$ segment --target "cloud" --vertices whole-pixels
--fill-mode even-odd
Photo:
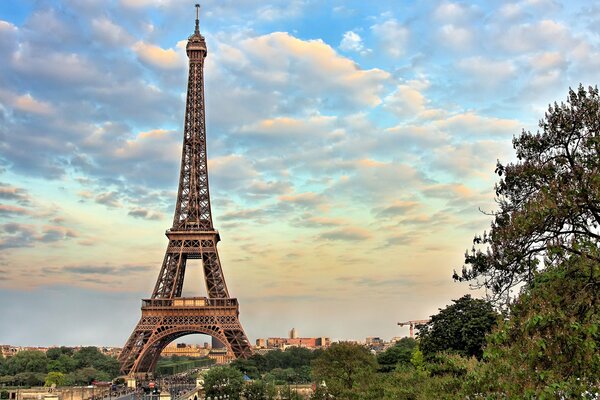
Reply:
[[[124,45],[128,45],[134,40],[130,34],[122,27],[118,25],[111,20],[105,17],[93,18],[91,22],[91,27],[96,37],[107,44],[113,46]]]
[[[7,103],[11,107],[15,110],[21,111],[34,114],[47,115],[53,113],[54,109],[49,103],[38,100],[28,93],[21,95],[19,95],[0,89],[0,101]]]
[[[365,48],[363,41],[359,34],[352,31],[348,31],[344,33],[344,34],[339,46],[341,50],[349,52],[356,52],[362,55],[369,54],[370,50]]]
[[[280,196],[279,200],[284,203],[296,205],[302,207],[315,207],[324,204],[325,200],[323,196],[319,194],[312,192],[306,192],[302,193],[297,193],[286,195]]]
[[[472,112],[466,112],[466,113],[454,115],[445,119],[437,121],[434,123],[439,129],[443,129],[457,136],[467,138],[487,136],[495,136],[508,138],[518,134],[521,125],[518,121],[493,117],[487,117],[478,115]]]
[[[117,208],[122,206],[119,201],[119,194],[116,192],[106,192],[96,195],[95,200],[96,203],[105,205],[105,206],[113,208]]]
[[[473,34],[471,30],[467,28],[453,25],[454,24],[447,24],[442,26],[439,30],[439,34],[442,45],[451,47],[457,50],[464,50],[468,49],[471,45],[473,41]]]
[[[36,239],[45,243],[49,243],[78,237],[78,233],[71,229],[66,227],[58,226],[48,226],[44,228],[42,234]]]
[[[128,275],[133,273],[144,272],[148,271],[152,267],[143,265],[124,265],[120,266],[102,265],[75,265],[71,266],[65,266],[61,268],[61,271],[78,275],[107,275],[114,276],[116,273],[120,276]]]
[[[0,226],[0,228],[4,233],[0,239],[0,249],[16,248],[23,247],[29,247],[33,245],[35,233],[35,229],[30,225],[15,223],[7,223]]]
[[[408,28],[399,23],[396,19],[390,19],[382,23],[371,26],[371,30],[380,42],[382,49],[391,56],[396,58],[401,56],[404,54],[410,34]]]
[[[338,241],[351,241],[351,242],[368,240],[373,236],[369,231],[362,228],[354,227],[344,227],[342,228],[336,229],[324,232],[319,235],[319,239],[323,240]]]
[[[138,218],[149,220],[159,220],[163,219],[162,214],[154,212],[151,211],[146,209],[137,208],[129,211],[128,214],[129,215],[133,217]]]
[[[166,70],[179,69],[185,66],[185,59],[181,52],[178,52],[173,49],[164,49],[155,45],[146,43],[142,41],[137,41],[132,47],[133,51],[137,54],[138,58],[144,63],[151,66]]]
[[[0,204],[0,215],[11,216],[26,215],[30,215],[31,211],[25,208],[17,206]]]
[[[377,207],[372,210],[375,215],[379,218],[393,217],[401,215],[405,215],[414,211],[421,207],[420,203],[413,201],[405,201],[395,200],[391,205],[382,207]]]
[[[28,194],[27,190],[5,183],[0,182],[0,199],[17,201],[20,205],[26,205],[30,203],[31,199],[30,195]]]
[[[468,74],[469,78],[479,86],[484,87],[493,87],[497,86],[513,77],[518,72],[512,61],[508,60],[494,60],[481,56],[474,56],[462,60],[458,62],[458,68]]]
[[[300,93],[314,104],[320,104],[327,108],[342,108],[362,106],[375,106],[381,102],[380,95],[390,76],[389,72],[376,68],[365,70],[357,66],[355,62],[336,53],[334,49],[320,40],[302,40],[282,31],[245,39],[235,45],[239,51],[228,51],[229,45],[220,44],[218,57],[214,62],[215,67],[234,72],[238,78],[252,79],[253,85],[264,88],[262,94],[286,88],[287,95],[296,98]]]
[[[577,41],[572,36],[566,26],[554,20],[545,19],[540,21],[523,23],[504,28],[504,32],[496,38],[499,46],[506,51],[513,53],[523,53],[541,50],[551,48],[557,48],[563,50],[573,47]]]

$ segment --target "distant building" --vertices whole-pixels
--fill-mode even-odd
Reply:
[[[220,364],[219,365],[228,363],[234,360],[235,356],[232,354],[230,354],[226,348],[222,348],[218,349],[213,349],[208,353],[208,357],[215,360],[216,364]]]
[[[267,346],[267,344],[266,339],[260,338],[256,340],[256,347],[259,348],[266,348]]]
[[[177,344],[171,344],[165,347],[161,353],[163,357],[179,356],[194,357],[204,357],[209,354],[209,350],[199,346],[200,345],[188,345],[184,343]]]
[[[367,337],[365,341],[365,344],[368,346],[383,346],[384,342],[381,338],[377,337]]]
[[[272,348],[284,349],[288,347],[300,347],[312,349],[321,348],[325,348],[329,347],[331,343],[330,338],[326,337],[310,338],[297,338],[268,338],[266,342],[267,348]]]
[[[297,339],[298,337],[298,333],[295,328],[292,328],[289,333],[289,338],[292,339]]]

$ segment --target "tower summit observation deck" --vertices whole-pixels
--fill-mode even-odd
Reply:
[[[160,271],[151,298],[142,300],[142,316],[125,345],[119,357],[122,373],[131,375],[152,373],[164,347],[181,336],[197,333],[209,335],[223,343],[234,357],[248,357],[253,353],[239,319],[238,300],[230,297],[225,281],[216,247],[221,235],[213,228],[209,188],[206,143],[205,107],[203,67],[207,52],[206,42],[199,29],[199,5],[196,3],[196,20],[195,31],[188,39],[186,50],[189,61],[189,69],[184,126],[184,132],[178,193],[172,227],[165,233],[169,241]],[[181,297],[188,259],[201,259],[206,287],[207,297]]]

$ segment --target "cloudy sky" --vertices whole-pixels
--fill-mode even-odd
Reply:
[[[408,329],[395,326],[397,321],[424,318],[470,290],[450,278],[474,236],[489,226],[490,218],[478,210],[493,211],[494,163],[513,159],[511,139],[523,129],[534,129],[550,102],[564,100],[569,86],[596,85],[600,77],[600,7],[586,1],[547,0],[454,2],[434,0],[411,1],[204,0],[200,26],[207,40],[206,83],[209,167],[214,220],[222,238],[219,251],[230,292],[240,300],[242,321],[250,338],[285,335],[292,326],[302,335],[341,338],[406,335]],[[4,322],[0,342],[24,345],[76,344],[123,345],[139,317],[140,299],[151,294],[166,247],[165,229],[170,227],[178,181],[187,70],[184,46],[194,27],[193,0],[4,0],[0,4],[0,319]],[[205,294],[198,264],[190,264],[184,294]]]

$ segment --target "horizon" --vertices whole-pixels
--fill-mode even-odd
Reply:
[[[427,318],[464,294],[483,295],[451,279],[452,271],[459,268],[474,236],[489,228],[494,204],[495,163],[515,160],[510,140],[523,129],[535,131],[549,103],[565,101],[570,87],[597,85],[600,60],[600,36],[594,30],[600,8],[580,1],[529,0],[499,3],[438,1],[365,4],[358,2],[334,2],[326,8],[311,0],[242,3],[205,1],[200,9],[200,31],[206,38],[205,92],[210,192],[214,224],[223,238],[218,247],[226,283],[240,305],[240,318],[250,342],[296,327],[303,336],[355,340],[375,335],[386,339],[409,332],[396,322]],[[2,1],[0,11],[0,99],[0,304],[0,317],[13,327],[0,333],[0,342],[45,347],[54,342],[122,348],[139,318],[140,299],[149,298],[168,242],[163,235],[173,217],[179,173],[187,76],[185,42],[194,29],[195,2],[170,0]],[[183,295],[206,295],[198,262],[189,261]],[[192,335],[179,339],[191,344]]]

